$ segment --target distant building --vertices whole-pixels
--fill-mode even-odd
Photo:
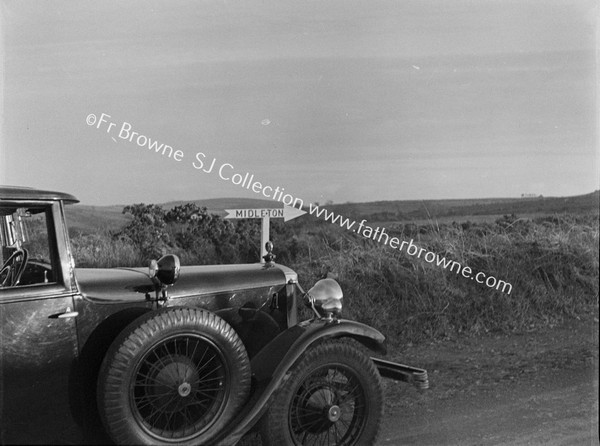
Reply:
[[[543,195],[534,194],[530,193],[522,193],[521,196],[521,198],[525,199],[538,198],[543,198]]]

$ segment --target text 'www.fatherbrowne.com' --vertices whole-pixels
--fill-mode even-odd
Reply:
[[[512,290],[512,284],[481,272],[475,272],[468,266],[464,266],[456,261],[448,259],[424,248],[419,247],[414,243],[414,239],[407,241],[389,235],[384,228],[376,227],[376,228],[366,225],[367,221],[364,219],[358,223],[354,220],[349,219],[312,203],[309,206],[309,213],[312,215],[338,225],[343,228],[350,230],[360,235],[365,238],[373,240],[410,255],[424,260],[429,263],[434,264],[464,277],[505,293],[510,294]]]

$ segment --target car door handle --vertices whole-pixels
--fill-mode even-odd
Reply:
[[[67,307],[66,311],[65,312],[58,315],[57,317],[60,318],[70,318],[77,317],[79,313],[76,311],[72,311],[70,307]]]

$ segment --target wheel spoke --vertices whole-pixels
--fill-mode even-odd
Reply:
[[[146,397],[146,400],[142,402],[143,401],[138,402],[135,406],[139,409],[137,410],[141,410],[149,406],[153,405],[153,403],[154,399],[149,398],[151,397]]]
[[[206,368],[216,357],[216,356],[214,353],[210,359],[205,361],[203,360],[200,362],[199,360],[198,364],[202,364],[197,370],[198,374]]]
[[[297,426],[297,427],[302,430],[309,431],[310,429],[308,428],[314,427],[324,422],[324,418],[319,418],[312,421],[307,422],[302,424],[299,420]]]
[[[302,440],[302,444],[307,444],[305,443],[307,436],[310,434],[306,431],[304,431],[304,435]]]
[[[196,399],[192,400],[187,403],[186,402],[186,407],[193,406],[202,406],[207,407],[211,400],[210,398],[206,398],[204,399]]]
[[[338,427],[338,423],[334,423],[333,428],[335,432],[335,443],[337,444],[339,441],[343,436],[340,435]]]
[[[187,377],[186,369],[184,365],[180,363],[176,363],[175,370],[176,374],[175,378],[179,381],[185,381]]]
[[[302,415],[313,414],[320,414],[322,413],[322,409],[310,408],[306,407],[302,407],[297,409],[298,412],[301,412]]]
[[[144,417],[147,421],[154,419],[154,418],[158,413],[158,417],[164,414],[164,409],[174,402],[176,400],[176,396],[169,399],[169,400],[159,407],[155,408],[148,416]]]
[[[226,379],[223,360],[218,351],[209,343],[193,336],[186,336],[166,341],[152,349],[141,362],[135,378],[132,399],[137,415],[147,428],[161,437],[172,439],[182,439],[203,428],[219,413],[219,408],[226,395],[223,390]],[[183,394],[180,386],[185,383],[191,387],[191,393]]]
[[[356,395],[357,393],[357,389],[360,389],[360,383],[356,383],[351,389],[343,389],[346,390],[346,397],[349,395]],[[350,384],[349,382],[348,384]]]
[[[205,378],[216,372],[218,370],[222,368],[224,366],[221,364],[217,364],[217,366],[206,373],[201,377],[200,377],[194,382],[198,383],[203,382]]]
[[[207,393],[201,390],[195,390],[194,393],[194,395],[200,395],[210,399],[211,400],[216,400],[216,398],[214,394]]]
[[[193,361],[197,364],[201,364],[204,362],[204,358],[208,352],[209,349],[208,346],[205,346],[202,355],[199,360],[195,361]],[[192,358],[193,360],[193,355]]]
[[[149,400],[156,400],[160,399],[169,395],[173,395],[175,393],[171,391],[167,392],[165,392],[156,394],[152,394],[150,395],[146,393],[144,395],[135,397],[134,398],[135,401]]]
[[[134,385],[136,389],[137,388],[159,388],[161,387],[170,389],[170,391],[172,391],[176,389],[176,387],[170,384],[165,383],[161,381],[157,380],[154,382],[146,382],[146,380],[142,381],[136,381]],[[153,379],[155,378],[148,377],[148,378]]]
[[[326,391],[323,389],[322,389],[317,392],[316,393],[316,398],[320,400],[323,404],[323,408],[324,407],[330,404],[327,397],[326,396]]]
[[[166,365],[163,361],[163,357],[159,356],[157,352],[157,348],[152,352],[156,358],[156,361],[151,362],[150,363],[149,358],[145,360],[144,364],[147,364],[149,368],[149,372],[153,372],[155,371],[159,372],[166,367]]]
[[[188,408],[186,404],[178,413],[184,418],[185,424],[187,426],[191,425],[193,424],[193,420],[189,417],[188,416]]]
[[[195,379],[194,384],[204,385],[207,383],[214,381],[222,381],[223,377],[224,376],[216,376],[218,377],[202,379],[200,382],[200,380],[196,380]]]
[[[166,422],[164,431],[172,430],[171,420],[172,420],[175,414],[175,412],[171,412],[173,413],[168,414]]]
[[[136,376],[146,378],[145,380],[136,380],[134,386],[161,386],[170,388],[174,388],[173,383],[168,383],[160,380],[155,376],[151,376],[141,372],[138,372]],[[149,382],[143,382],[147,380]]]

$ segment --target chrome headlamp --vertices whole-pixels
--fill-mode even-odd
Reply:
[[[153,282],[161,287],[164,287],[172,285],[176,282],[180,274],[180,260],[176,255],[170,254],[162,257],[158,260],[151,260],[149,268],[149,276]]]
[[[334,279],[326,278],[318,281],[305,295],[305,303],[314,310],[318,317],[330,319],[334,316],[339,317],[341,314],[343,293],[341,287]]]

